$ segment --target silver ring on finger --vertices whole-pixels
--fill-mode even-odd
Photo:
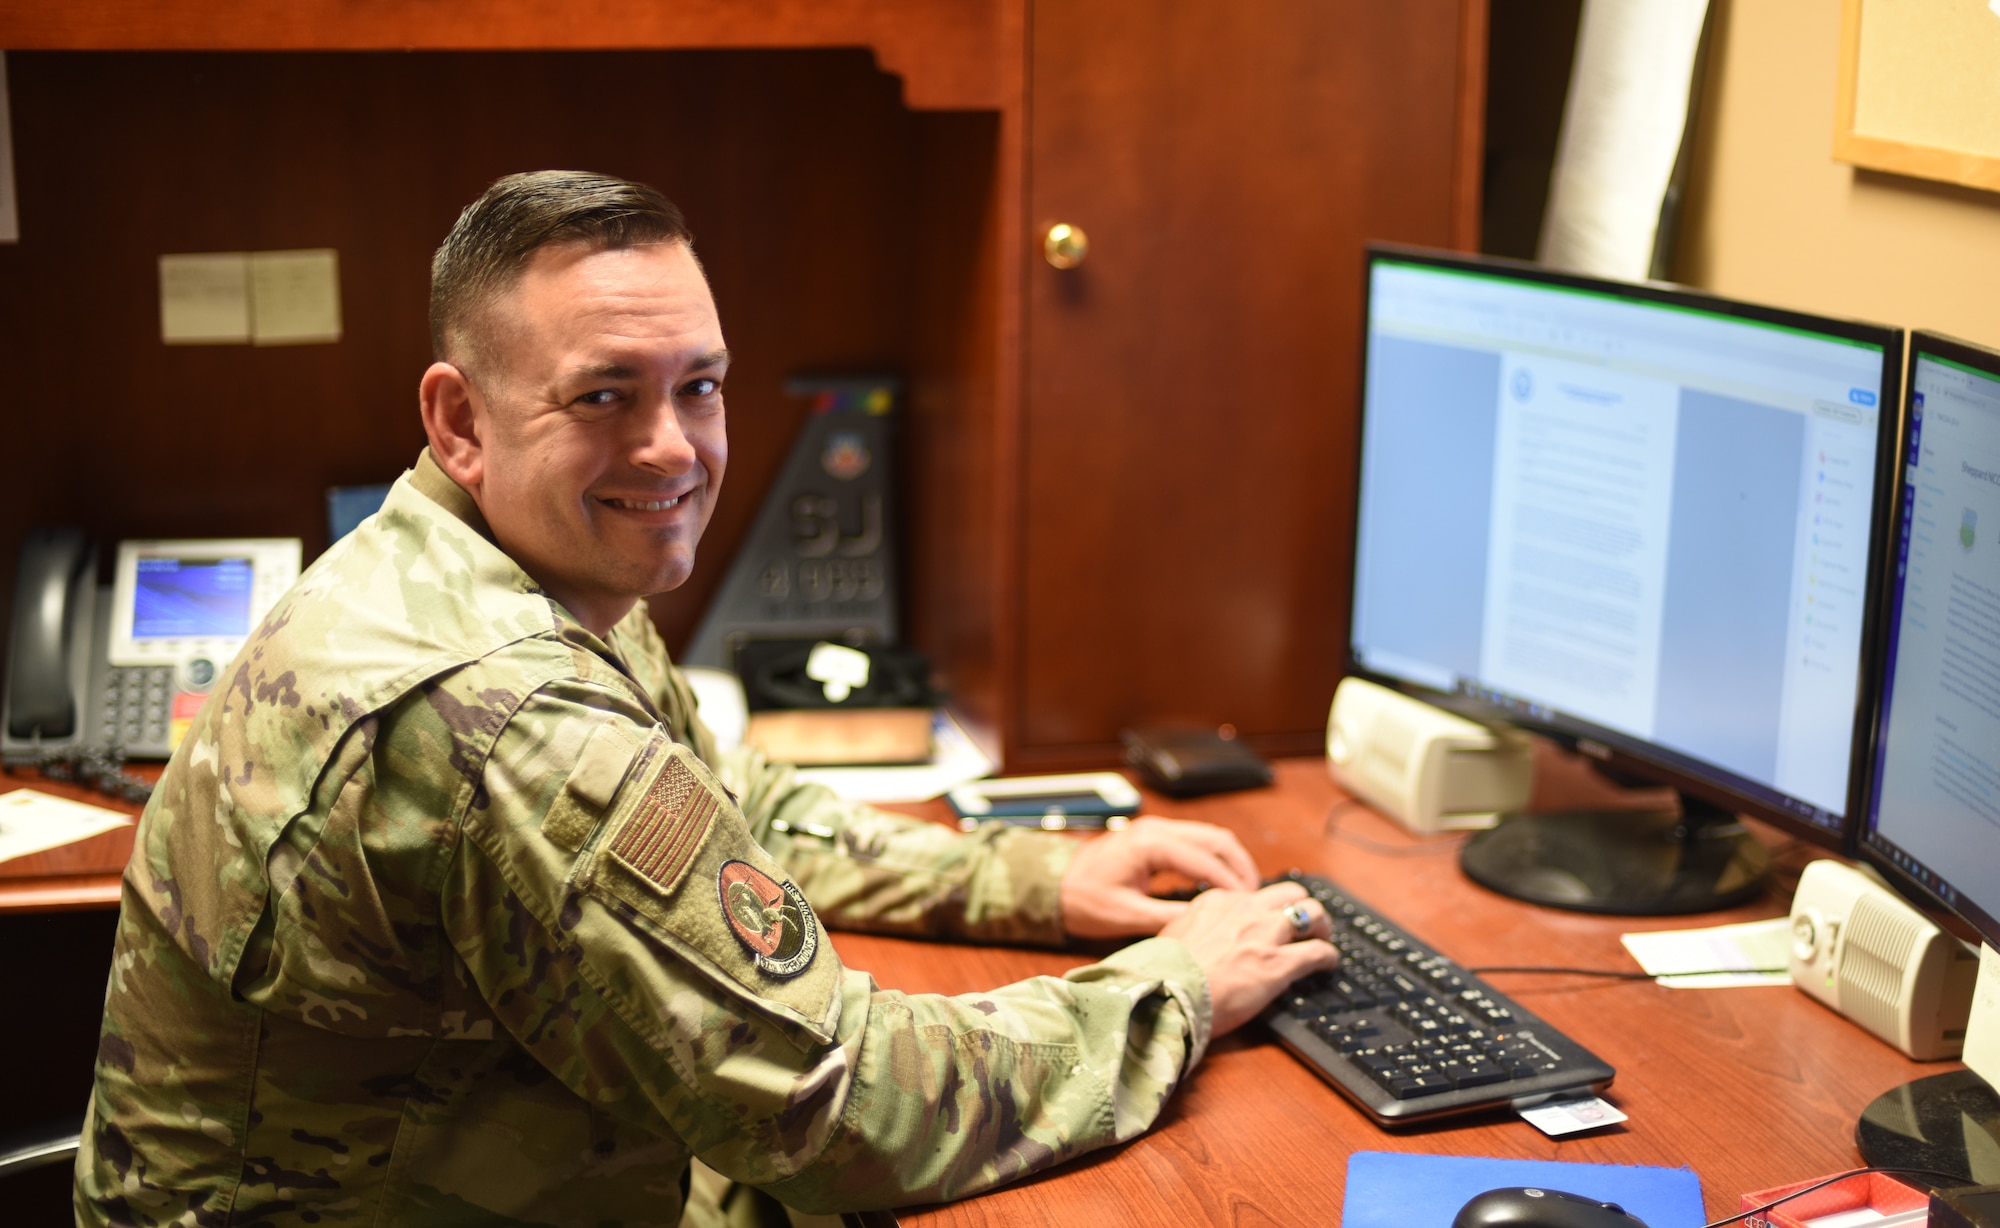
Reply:
[[[1293,929],[1295,938],[1303,938],[1309,935],[1312,925],[1312,915],[1302,900],[1289,905],[1282,910],[1282,914],[1290,923]]]

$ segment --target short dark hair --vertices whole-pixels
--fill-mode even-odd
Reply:
[[[552,244],[574,243],[605,251],[659,244],[683,243],[692,250],[692,236],[680,211],[654,187],[608,176],[579,171],[541,171],[510,175],[493,182],[479,198],[464,209],[432,260],[429,321],[434,358],[450,362],[458,351],[471,351],[462,358],[482,358],[477,341],[466,334],[473,320],[498,296],[515,286],[536,250]]]

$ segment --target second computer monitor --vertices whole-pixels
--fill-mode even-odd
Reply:
[[[1896,522],[1875,761],[1861,831],[1863,853],[1958,913],[1990,944],[2000,949],[2000,353],[1922,331],[1913,337],[1901,507]]]
[[[1912,336],[1901,493],[1895,516],[1874,762],[1860,832],[1861,852],[1921,902],[1947,906],[1973,928],[1987,948],[1982,966],[2000,946],[2000,352],[1919,331]],[[1954,1172],[1979,1185],[2000,1180],[2000,1010],[1991,967],[1983,966],[1964,1034],[1966,1070],[1928,1076],[1886,1093],[1864,1112],[1856,1140],[1869,1163]]]
[[[1871,580],[1880,558],[1902,341],[1895,330],[1734,303],[1693,292],[1572,277],[1527,266],[1380,248],[1370,250],[1351,658],[1355,668],[1483,715],[1555,733],[1681,791],[1689,812],[1754,813],[1835,847],[1843,842],[1870,683]],[[1632,870],[1604,847],[1570,848],[1521,869],[1547,888],[1532,898],[1616,911],[1680,910],[1723,902],[1714,892],[1661,903],[1630,896]],[[1586,839],[1574,825],[1557,843]]]

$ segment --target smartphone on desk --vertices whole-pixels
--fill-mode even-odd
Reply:
[[[1137,789],[1115,772],[1096,772],[980,780],[957,786],[945,795],[960,819],[961,830],[973,831],[983,822],[997,818],[1017,826],[1036,826],[1046,830],[1087,829],[1120,830],[1140,808],[1143,800]]]
[[[82,530],[70,526],[32,529],[23,544],[14,595],[4,699],[0,701],[0,761],[31,762],[44,752],[115,746],[132,758],[166,758],[180,741],[226,663],[301,571],[301,542],[295,538],[132,540],[119,543],[112,584],[98,584],[98,551]]]

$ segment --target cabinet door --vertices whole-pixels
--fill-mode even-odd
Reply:
[[[1351,560],[1363,242],[1377,238],[1440,246],[1471,243],[1479,142],[1477,105],[1484,54],[1483,0],[1152,0],[1035,0],[1031,6],[1025,359],[1016,691],[1011,706],[1010,764],[1027,768],[1105,757],[1122,726],[1145,721],[1232,722],[1269,751],[1313,747],[1344,659]],[[1091,245],[1081,265],[1061,272],[1043,259],[1042,233],[1056,221],[1083,227]]]

